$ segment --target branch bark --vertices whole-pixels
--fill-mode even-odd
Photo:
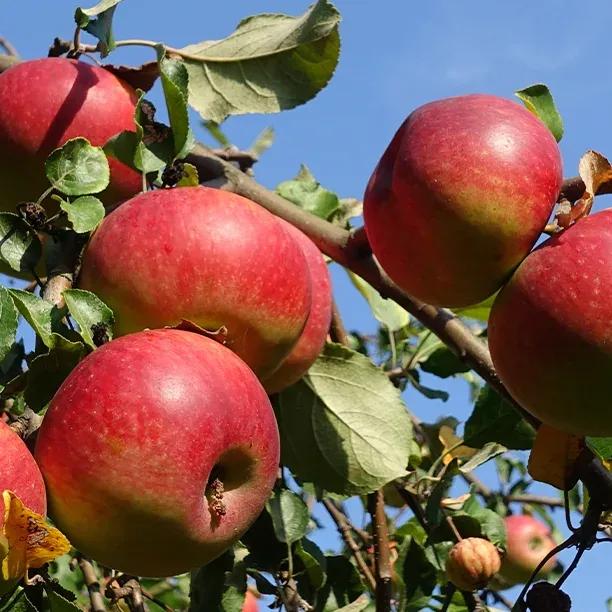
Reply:
[[[81,556],[78,556],[78,563],[84,578],[87,588],[90,600],[92,612],[106,612],[107,609],[102,595],[100,589],[100,584],[93,566],[88,560]]]
[[[374,547],[376,589],[375,593],[376,605],[376,612],[390,612],[393,588],[392,581],[392,570],[390,555],[388,526],[384,503],[384,496],[381,488],[368,496],[368,511],[371,515]]]

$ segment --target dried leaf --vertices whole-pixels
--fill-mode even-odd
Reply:
[[[135,89],[139,89],[146,92],[150,90],[159,76],[159,66],[157,61],[153,61],[145,63],[138,67],[134,67],[119,65],[104,65],[103,67],[110,72],[130,85]]]
[[[29,568],[38,568],[69,552],[71,545],[64,535],[58,530],[50,525],[44,517],[26,508],[20,500],[13,492],[6,490],[2,493],[4,505],[4,513],[3,536],[8,543],[8,553],[2,561],[0,581],[7,581],[18,580],[25,576]]]
[[[459,445],[463,440],[455,434],[453,429],[446,425],[441,426],[438,434],[438,438],[442,444],[443,448],[442,452],[443,456],[442,460],[444,465],[448,465],[454,458],[463,459],[468,459],[475,455],[478,450],[464,445]]]
[[[577,482],[578,478],[576,471],[576,461],[585,446],[584,438],[560,431],[543,423],[538,429],[533,447],[531,451],[528,463],[528,472],[535,480],[547,483],[561,490],[571,490]]]

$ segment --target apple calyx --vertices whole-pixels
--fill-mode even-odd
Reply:
[[[19,214],[30,226],[36,230],[44,228],[47,222],[47,217],[46,212],[43,206],[35,202],[25,201],[27,202],[20,202],[17,206],[17,210]]]
[[[223,500],[224,488],[224,484],[216,475],[207,485],[205,493],[211,514],[218,523],[221,517],[225,515],[227,510]]]

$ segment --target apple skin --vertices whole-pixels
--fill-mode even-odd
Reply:
[[[506,553],[502,560],[499,576],[505,587],[527,582],[538,565],[547,553],[557,546],[547,525],[529,515],[512,515],[505,517],[505,524],[507,535]],[[542,577],[550,572],[555,566],[557,562],[556,555],[545,564],[538,576]]]
[[[4,505],[1,494],[5,490],[9,490],[16,494],[27,508],[41,515],[46,515],[46,493],[42,475],[32,455],[23,441],[5,422],[0,421],[0,446],[2,457],[0,465],[0,530],[4,522]]]
[[[322,254],[313,242],[302,232],[290,224],[283,221],[283,225],[300,246],[306,259],[310,275],[311,287],[311,309],[305,326],[298,341],[279,367],[271,376],[264,380],[264,386],[270,394],[279,392],[298,381],[308,370],[323,350],[329,332],[332,310],[332,289],[330,277],[327,266]]]
[[[605,210],[578,221],[568,229],[547,240],[527,257],[495,300],[490,315],[488,331],[489,346],[495,367],[506,387],[518,403],[545,423],[563,431],[577,435],[612,436],[612,418],[609,407],[612,390],[612,330],[609,323],[612,318],[612,210]]]
[[[63,58],[44,58],[17,63],[0,75],[0,207],[0,211],[14,211],[17,204],[23,201],[35,201],[49,185],[45,176],[44,163],[50,153],[71,138],[85,137],[95,146],[104,145],[111,137],[124,130],[135,131],[134,111],[137,98],[133,89],[108,71],[85,62]],[[100,196],[109,208],[137,193],[142,189],[142,180],[138,173],[114,159],[109,159],[111,171],[111,184]]]
[[[501,562],[500,555],[495,546],[489,541],[482,538],[472,537],[463,539],[455,544],[449,552],[445,569],[448,580],[461,590],[466,591],[471,591],[482,588],[487,584],[500,569]]]
[[[78,550],[103,564],[134,575],[153,576],[174,575],[208,563],[238,540],[260,513],[276,479],[279,459],[279,434],[268,396],[254,374],[235,354],[217,342],[193,332],[174,330],[152,330],[125,336],[102,346],[83,360],[66,379],[51,402],[38,435],[35,455],[48,488],[50,516]],[[226,513],[220,517],[210,510],[205,492],[211,473],[223,482]]]
[[[259,608],[258,603],[258,599],[251,591],[247,590],[245,597],[244,603],[242,608],[242,612],[258,612]]]
[[[300,337],[310,311],[311,291],[307,264],[300,247],[273,215],[246,198],[224,191],[203,187],[184,187],[143,193],[126,202],[105,219],[92,237],[85,254],[79,281],[80,287],[94,292],[114,310],[116,317],[115,332],[120,335],[144,329],[178,325],[182,320],[188,320],[210,331],[227,327],[227,346],[234,351],[263,379],[276,369]]]
[[[496,291],[530,250],[546,224],[558,195],[562,181],[562,165],[558,146],[546,126],[529,111],[515,103],[495,96],[478,94],[462,96],[435,101],[416,109],[403,123],[379,162],[368,184],[364,199],[365,228],[373,253],[394,282],[415,298],[438,306],[461,307],[482,301]]]

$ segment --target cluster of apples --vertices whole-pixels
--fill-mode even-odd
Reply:
[[[581,219],[531,251],[550,217],[562,184],[562,163],[557,143],[543,122],[520,105],[491,95],[468,95],[433,102],[416,109],[401,126],[379,162],[367,186],[364,203],[365,228],[373,253],[393,281],[416,299],[443,307],[463,307],[482,301],[499,290],[489,317],[488,340],[494,364],[507,389],[520,405],[547,424],[574,435],[612,436],[612,417],[608,406],[612,388],[612,331],[608,322],[612,319],[612,209]]]
[[[16,459],[2,469],[0,488],[13,490],[32,509],[44,515],[48,495],[49,515],[77,548],[103,564],[139,576],[171,576],[207,563],[233,544],[257,517],[271,492],[279,467],[279,433],[269,397],[300,379],[323,349],[331,318],[331,286],[326,264],[318,248],[301,232],[242,196],[199,186],[155,190],[131,197],[142,187],[139,174],[111,159],[111,185],[103,197],[110,207],[131,196],[107,216],[87,244],[77,286],[94,292],[114,310],[116,339],[101,346],[75,368],[53,398],[39,430],[33,460],[17,436],[4,426],[11,445],[2,443],[4,457],[14,446]],[[106,70],[78,61],[53,58],[20,63],[0,75],[0,156],[1,207],[6,211],[18,201],[35,199],[45,188],[43,166],[47,154],[71,137],[82,136],[99,146],[121,130],[134,129],[135,91]]]

